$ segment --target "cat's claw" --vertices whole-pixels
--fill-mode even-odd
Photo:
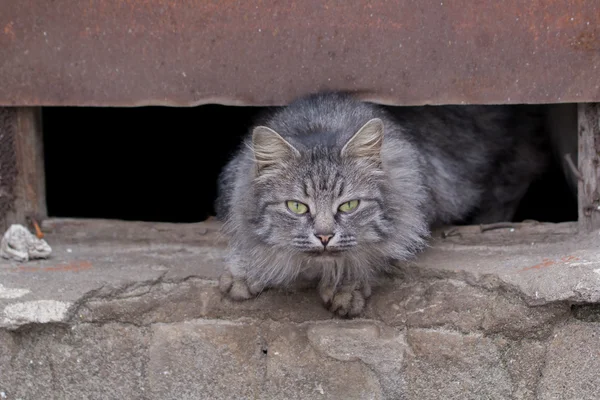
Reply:
[[[233,276],[230,272],[226,271],[220,276],[219,283],[219,288],[222,293],[227,296],[233,300],[240,301],[247,300],[256,296],[256,293],[253,292],[245,280],[238,278]]]
[[[365,308],[366,302],[371,293],[370,287],[366,286],[362,287],[356,287],[356,285],[350,285],[346,286],[343,286],[336,289],[329,287],[320,289],[320,293],[321,297],[326,307],[333,313],[339,316],[352,318],[361,314]]]

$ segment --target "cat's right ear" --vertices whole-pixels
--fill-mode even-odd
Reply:
[[[275,131],[265,126],[258,126],[254,128],[252,135],[252,144],[257,170],[259,174],[266,169],[283,163],[292,158],[301,156],[296,148],[295,148]]]
[[[374,118],[365,123],[350,139],[343,148],[341,152],[342,156],[358,158],[367,158],[372,159],[377,162],[380,162],[380,156],[384,135],[384,126],[382,120],[378,118]]]

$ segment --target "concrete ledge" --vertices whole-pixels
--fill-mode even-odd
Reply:
[[[269,291],[252,301],[237,304],[222,298],[216,287],[225,245],[216,222],[184,225],[78,220],[49,220],[43,225],[54,251],[52,259],[22,264],[0,261],[0,377],[0,391],[8,398],[119,398],[142,399],[293,398],[496,399],[597,398],[599,360],[593,349],[600,348],[600,277],[599,233],[574,236],[574,224],[524,225],[481,233],[478,227],[463,227],[442,239],[438,231],[430,249],[413,262],[399,267],[400,276],[376,290],[362,319],[347,321],[335,319],[321,305],[314,291]]]

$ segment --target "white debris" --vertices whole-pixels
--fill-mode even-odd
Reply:
[[[43,323],[62,322],[66,319],[71,303],[52,300],[38,300],[11,304],[4,308],[3,313],[5,317],[3,321],[0,319],[4,324],[17,324],[19,325],[27,323]]]
[[[31,292],[29,289],[13,288],[8,288],[0,284],[0,299],[12,299],[21,297]]]
[[[0,256],[7,259],[11,259],[16,261],[23,262],[33,259],[48,258],[52,251],[51,248],[45,240],[39,239],[22,225],[14,224],[5,233],[0,244]]]
[[[321,394],[322,395],[326,394],[325,393],[323,389],[321,384],[320,383],[316,385],[314,390]]]

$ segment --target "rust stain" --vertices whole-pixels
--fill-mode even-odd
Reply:
[[[595,29],[591,31],[585,31],[581,33],[573,39],[571,40],[570,44],[574,49],[586,51],[600,51],[600,35],[599,30]]]
[[[552,260],[544,258],[542,262],[533,266],[525,268],[521,271],[525,271],[529,270],[546,268],[556,264],[556,262]]]
[[[4,34],[10,38],[11,39],[15,39],[16,37],[16,36],[13,25],[14,25],[13,21],[10,21],[10,22],[6,24],[3,30]]]
[[[539,270],[553,266],[559,264],[564,264],[575,261],[579,261],[581,258],[574,256],[566,256],[556,260],[546,258],[542,259],[541,263],[525,268],[519,271],[520,272],[531,270]]]
[[[50,266],[29,266],[21,265],[16,267],[18,271],[23,272],[78,272],[91,269],[93,266],[90,261],[75,261],[69,263]]]

